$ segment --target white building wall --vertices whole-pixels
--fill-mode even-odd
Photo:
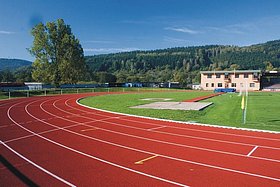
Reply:
[[[214,72],[201,73],[201,88],[204,90],[213,90],[216,88],[234,88],[238,91],[242,89],[245,89],[247,85],[248,90],[252,90],[257,91],[255,90],[260,90],[260,77],[258,78],[254,78],[254,73],[252,72],[238,72],[234,73],[232,72],[228,72],[228,78],[225,77],[225,73],[227,73],[226,71],[220,72],[222,71],[216,72],[212,71]],[[249,77],[247,78],[243,77],[246,73]],[[239,77],[237,78],[235,77],[238,73]],[[207,76],[211,74],[211,78]]]

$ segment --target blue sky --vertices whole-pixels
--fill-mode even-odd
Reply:
[[[85,55],[99,54],[135,50],[144,50],[185,46],[191,46],[217,44],[244,46],[274,40],[280,39],[280,0],[0,0],[0,58],[17,58],[33,60],[33,57],[29,54],[27,50],[32,44],[33,39],[30,33],[31,28],[39,22],[45,23],[49,21],[54,21],[59,18],[63,18],[66,23],[70,25],[74,34],[80,41],[84,49]]]

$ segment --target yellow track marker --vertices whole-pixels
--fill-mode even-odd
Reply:
[[[88,131],[97,130],[99,128],[91,128],[87,129],[81,130],[83,132]]]
[[[243,95],[241,103],[241,109],[244,110],[245,108],[245,97]]]
[[[154,158],[158,156],[159,155],[155,155],[150,157],[149,157],[136,162],[133,164],[143,164],[144,162]]]

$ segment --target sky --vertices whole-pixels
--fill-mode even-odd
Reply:
[[[0,58],[19,58],[33,61],[34,57],[29,54],[28,49],[32,46],[33,38],[30,33],[32,28],[40,22],[44,23],[62,18],[71,28],[73,33],[80,41],[86,55],[104,54],[127,51],[140,50],[149,50],[176,47],[210,45],[215,44],[245,46],[280,39],[280,0],[0,0]]]

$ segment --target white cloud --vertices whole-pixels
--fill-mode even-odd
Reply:
[[[176,27],[166,27],[165,30],[169,30],[173,31],[186,33],[189,34],[198,34],[202,32],[194,30],[184,27],[180,27],[182,28]]]
[[[15,32],[8,31],[0,30],[0,34],[4,34],[9,35],[10,34],[14,34]]]
[[[84,51],[87,52],[102,53],[112,53],[123,52],[134,51],[138,50],[142,50],[144,49],[136,48],[85,48]]]

